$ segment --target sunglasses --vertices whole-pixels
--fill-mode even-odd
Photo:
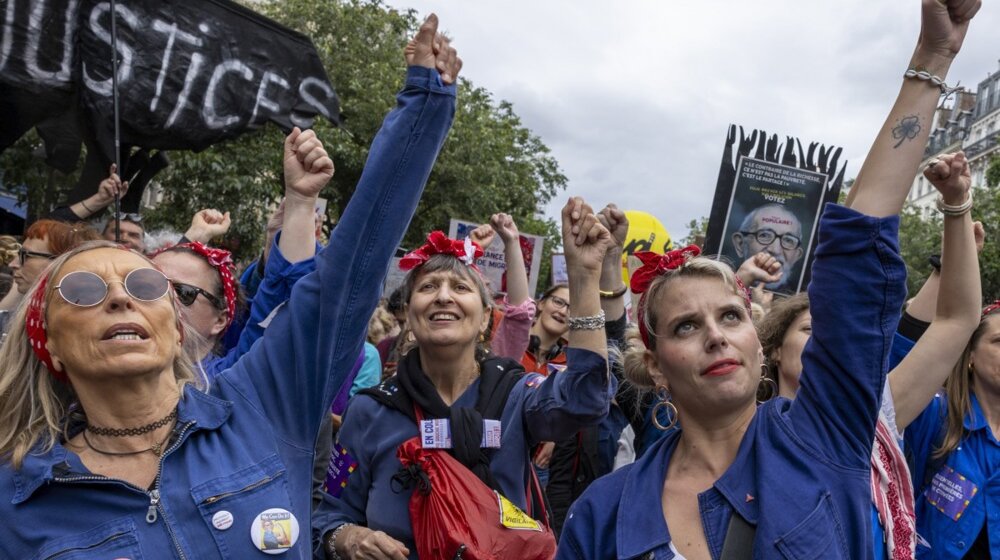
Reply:
[[[174,281],[173,286],[179,302],[186,307],[191,306],[194,302],[199,294],[203,296],[215,307],[219,309],[224,309],[226,308],[222,301],[215,295],[199,287]]]
[[[109,292],[108,283],[100,276],[92,272],[84,271],[75,271],[64,276],[56,288],[60,295],[67,303],[80,307],[91,307],[102,303],[106,298]],[[168,293],[170,281],[158,270],[151,268],[137,268],[128,273],[122,283],[127,294],[134,300],[146,302],[151,302],[159,299]]]
[[[32,257],[43,258],[50,260],[54,259],[57,256],[52,254],[46,253],[36,252],[24,249],[22,246],[18,251],[18,256],[20,265],[23,266],[26,260],[27,259]]]
[[[113,215],[113,218],[116,217],[120,220],[122,220],[131,222],[142,225],[142,216],[137,213],[118,213]]]

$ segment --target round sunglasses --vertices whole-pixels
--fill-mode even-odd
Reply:
[[[73,271],[64,276],[56,288],[62,298],[69,304],[80,307],[91,307],[102,303],[106,298],[109,292],[109,284],[100,276],[90,271]],[[168,293],[170,282],[164,274],[154,268],[139,268],[131,271],[125,276],[124,281],[119,281],[128,295],[137,301],[150,302],[160,299]]]

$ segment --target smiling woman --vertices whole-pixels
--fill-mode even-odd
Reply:
[[[544,519],[541,497],[530,490],[536,484],[528,453],[540,442],[562,440],[587,425],[595,425],[607,414],[615,385],[609,380],[603,318],[598,295],[598,282],[604,255],[611,243],[610,235],[583,201],[574,197],[563,210],[563,230],[570,281],[574,311],[562,310],[568,325],[569,366],[557,376],[544,377],[526,372],[517,361],[490,355],[483,346],[491,309],[489,295],[474,261],[483,251],[473,242],[446,239],[439,231],[428,236],[428,243],[404,257],[399,265],[409,271],[402,287],[408,323],[417,343],[400,361],[396,375],[374,389],[362,392],[349,405],[338,437],[334,463],[355,465],[333,498],[321,506],[316,525],[324,531],[328,558],[452,558],[462,554],[448,539],[450,531],[413,513],[419,494],[412,485],[400,486],[401,472],[407,472],[396,450],[423,433],[424,421],[447,425],[444,435],[423,443],[423,448],[445,448],[460,463],[461,473],[472,471],[476,488],[497,492],[532,528],[543,529],[523,511]],[[493,532],[466,545],[483,547],[472,554],[496,553],[489,544],[507,542]],[[526,558],[550,557],[555,545],[550,532],[541,530],[529,540],[550,554]],[[450,497],[473,510],[476,506],[470,495]],[[520,546],[509,545],[499,557],[524,552]],[[489,443],[488,426],[496,426],[499,440]],[[446,500],[444,486],[433,485],[431,491],[443,492],[434,499]]]

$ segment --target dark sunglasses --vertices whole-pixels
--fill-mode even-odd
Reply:
[[[67,303],[81,307],[91,307],[102,303],[107,297],[109,290],[108,283],[100,276],[90,271],[75,271],[64,276],[56,288],[61,296]],[[167,294],[170,282],[160,271],[152,268],[138,268],[129,272],[121,283],[130,297],[138,301],[151,302],[159,299]]]
[[[23,266],[27,258],[35,257],[40,258],[44,258],[48,260],[54,259],[57,256],[52,254],[46,253],[36,252],[24,249],[22,246],[18,251],[18,256],[20,265]]]
[[[207,291],[192,285],[173,281],[173,286],[179,302],[186,307],[191,306],[194,302],[199,294],[203,296],[215,307],[219,309],[225,309],[225,307],[220,299],[216,296]]]

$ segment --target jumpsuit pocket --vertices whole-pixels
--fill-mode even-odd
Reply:
[[[34,557],[34,560],[103,560],[112,558],[116,559],[141,560],[142,555],[133,520],[127,517],[102,524],[84,533],[53,539],[45,543]]]
[[[776,546],[784,558],[791,560],[833,559],[848,558],[843,530],[835,513],[834,507],[830,493],[825,493],[821,498],[816,508],[791,530],[777,539]]]
[[[222,558],[251,558],[259,549],[254,543],[251,537],[255,520],[269,509],[278,508],[298,515],[298,519],[308,521],[308,513],[294,512],[290,501],[286,468],[277,455],[273,455],[256,464],[227,475],[213,479],[192,488],[191,495],[202,517],[213,537]],[[291,547],[291,541],[283,541]],[[295,544],[303,539],[297,538]]]

